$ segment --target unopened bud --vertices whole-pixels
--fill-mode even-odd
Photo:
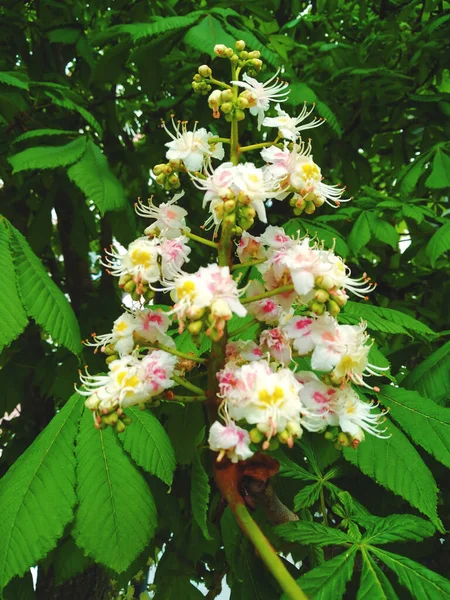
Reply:
[[[121,419],[124,424],[124,425],[128,426],[129,425],[132,423],[132,419],[129,417],[125,416]]]
[[[338,444],[342,447],[347,447],[351,445],[351,442],[347,435],[343,432],[340,432],[337,438],[337,440]]]
[[[249,229],[253,226],[254,222],[254,219],[241,219],[239,222],[240,227],[244,230],[248,230]]]
[[[135,291],[130,294],[133,301],[137,302],[140,301],[141,297],[142,296]]]
[[[121,433],[125,431],[126,427],[125,423],[122,421],[120,420],[116,423],[115,428],[116,433]]]
[[[158,164],[153,167],[153,172],[155,175],[159,175],[164,172],[164,170],[166,166],[165,164]]]
[[[202,76],[198,73],[194,75],[193,80],[194,82],[198,83],[202,83]]]
[[[269,444],[269,446],[268,450],[270,451],[274,451],[278,449],[280,444],[279,443],[278,439],[274,438],[272,438]]]
[[[219,219],[223,217],[224,211],[224,205],[222,204],[220,204],[214,207],[214,211],[216,215]]]
[[[115,346],[113,344],[109,344],[103,347],[102,348],[102,352],[107,356],[111,356],[116,354]]]
[[[235,117],[237,121],[241,121],[245,119],[245,113],[242,109],[238,108],[236,108],[235,111]]]
[[[202,65],[198,68],[198,72],[202,77],[207,78],[211,77],[212,73],[212,72],[211,68],[207,65]]]
[[[312,199],[313,204],[317,207],[321,207],[325,202],[324,198],[323,197],[315,196],[313,200]]]
[[[324,435],[324,438],[328,441],[335,441],[336,439],[336,435],[331,431],[326,431]]]
[[[337,316],[340,312],[340,308],[338,304],[335,301],[331,300],[327,302],[327,308],[329,313],[333,316]]]
[[[176,173],[172,173],[168,179],[168,182],[171,186],[175,187],[180,185],[180,181],[178,176]]]
[[[119,359],[120,358],[118,354],[113,354],[109,356],[108,356],[105,361],[108,365],[114,361]]]
[[[224,202],[224,209],[226,213],[230,213],[234,210],[236,206],[236,202],[233,200],[228,200]]]
[[[106,424],[111,426],[116,425],[119,419],[117,412],[113,412],[109,414],[102,417],[102,421]]]
[[[221,105],[222,99],[222,94],[219,90],[215,90],[209,95],[208,100],[208,104],[210,108],[216,108]]]
[[[225,53],[225,55],[226,57],[231,59],[233,57],[234,53],[233,49],[231,48],[226,48]]]
[[[156,295],[155,291],[151,289],[147,289],[143,295],[146,301],[149,302],[154,299],[155,295]]]
[[[255,444],[260,444],[265,438],[265,434],[262,432],[257,428],[254,428],[250,430],[249,434],[251,441]]]
[[[254,60],[253,58],[251,62],[255,69],[259,70],[261,69],[263,64],[261,60],[256,58]]]
[[[214,46],[214,53],[219,56],[224,56],[227,50],[227,47],[223,44],[218,44]]]
[[[186,314],[191,321],[196,321],[200,319],[204,316],[205,312],[205,308],[189,308],[186,310]]]
[[[166,179],[166,175],[164,173],[160,173],[156,178],[156,183],[158,183],[160,185],[164,185]]]
[[[295,216],[299,216],[303,213],[304,209],[305,208],[299,208],[297,207],[293,209],[293,212]]]
[[[302,431],[301,427],[299,423],[295,421],[288,421],[286,425],[286,429],[291,436],[300,437],[301,437],[302,433]]]
[[[128,281],[123,287],[123,290],[127,293],[132,293],[135,291],[136,287],[136,283],[132,280]]]
[[[333,288],[334,287],[334,283],[330,277],[326,275],[324,276],[317,276],[315,279],[315,286],[322,289],[329,290]]]
[[[315,291],[314,297],[318,302],[323,303],[327,302],[328,301],[330,297],[329,293],[325,290],[321,289]]]
[[[324,314],[325,310],[325,305],[316,301],[313,301],[311,304],[311,309],[315,314],[320,316],[320,315]]]
[[[291,436],[287,430],[285,429],[277,435],[278,441],[282,444],[287,444],[288,442],[291,438]]]
[[[244,90],[240,95],[240,96],[245,98],[248,100],[249,104],[250,107],[255,106],[257,99],[255,93],[249,90]]]
[[[241,51],[239,55],[239,58],[244,61],[248,59],[248,52],[244,51]]]
[[[189,332],[193,337],[197,336],[201,333],[203,326],[203,322],[199,320],[200,321],[194,321],[190,323],[187,327],[187,328]]]
[[[230,102],[224,102],[220,107],[221,112],[226,115],[231,113],[233,110],[233,104]]]
[[[239,41],[236,41],[235,46],[236,50],[241,51],[242,51],[245,49],[246,45],[245,41],[241,40],[237,40]]]
[[[128,273],[121,275],[119,279],[119,287],[123,288],[125,284],[129,282],[132,278],[132,275]]]
[[[260,51],[254,50],[256,51],[253,51],[249,52],[249,58],[252,59],[256,59],[260,58]]]
[[[256,211],[253,207],[248,205],[245,205],[240,208],[240,216],[245,219],[254,219],[256,215]]]
[[[247,99],[242,97],[238,97],[236,104],[239,109],[246,109],[249,107],[249,103]]]

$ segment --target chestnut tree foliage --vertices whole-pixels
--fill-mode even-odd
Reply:
[[[448,309],[450,228],[446,219],[450,181],[450,77],[446,52],[450,19],[450,3],[434,1],[349,2],[340,0],[219,2],[59,2],[43,0],[28,3],[4,2],[0,10],[1,259],[0,314],[1,441],[0,520],[0,594],[4,599],[59,598],[262,598],[450,598],[448,554],[450,438],[450,317]],[[334,312],[340,324],[357,327],[363,319],[373,342],[368,359],[384,378],[368,377],[370,388],[357,387],[360,402],[376,401],[386,414],[384,439],[366,432],[364,441],[336,426],[264,432],[249,424],[251,458],[233,464],[233,453],[208,442],[210,426],[217,418],[215,375],[224,365],[224,339],[258,342],[262,327],[249,316],[223,314],[223,306],[187,319],[182,334],[173,314],[163,337],[147,345],[178,360],[170,392],[159,389],[151,402],[103,411],[72,388],[85,364],[90,374],[105,373],[117,357],[114,347],[95,354],[80,341],[110,331],[127,297],[151,309],[167,311],[181,295],[170,298],[160,286],[111,277],[104,249],[132,244],[150,222],[136,215],[134,204],[152,196],[156,207],[184,189],[176,204],[186,210],[190,252],[186,270],[191,274],[218,260],[223,269],[239,262],[234,251],[244,230],[258,238],[267,228],[248,206],[230,205],[212,213],[218,233],[202,228],[210,207],[202,208],[204,170],[183,167],[164,172],[170,117],[208,129],[236,167],[236,134],[241,148],[271,141],[277,128],[258,130],[257,119],[249,114],[248,96],[237,106],[237,96],[207,103],[216,81],[230,82],[230,61],[213,52],[214,45],[255,52],[249,75],[264,83],[278,71],[290,90],[280,108],[297,117],[305,105],[326,123],[302,134],[305,144],[311,136],[314,158],[328,183],[347,186],[340,207],[288,199],[266,201],[267,223],[298,239],[306,236],[345,260],[355,277],[365,272],[378,284],[368,299],[335,303],[324,286],[297,307],[294,319]],[[248,307],[252,279],[263,281],[256,265],[232,270],[242,292],[237,304]],[[236,214],[228,257],[220,247],[228,213]],[[298,355],[290,370],[311,371],[310,351]],[[256,148],[244,158],[264,165]],[[38,587],[33,587],[30,568],[38,566]],[[275,101],[265,115],[276,118]],[[325,383],[340,389],[332,375]]]

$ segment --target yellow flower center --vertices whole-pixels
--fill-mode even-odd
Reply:
[[[266,389],[259,392],[259,399],[262,403],[266,404],[271,405],[277,404],[279,400],[281,400],[284,396],[284,392],[282,388],[276,386],[272,394],[269,393]]]
[[[256,183],[259,181],[259,176],[256,174],[250,174],[248,177],[248,178],[251,182]]]
[[[124,321],[121,321],[115,325],[115,328],[117,332],[122,333],[128,328],[128,324]]]
[[[195,283],[189,280],[184,282],[181,286],[176,288],[176,291],[179,299],[181,299],[185,297],[186,296],[193,296],[195,291]]]
[[[307,163],[302,165],[302,169],[306,177],[315,178],[321,177],[320,176],[320,172],[318,166],[314,163]]]
[[[130,256],[131,262],[132,260],[133,265],[141,265],[146,268],[150,268],[152,263],[152,259],[150,254],[148,251],[142,250],[137,248],[131,252]]]
[[[121,371],[117,376],[117,378],[118,384],[124,387],[131,387],[133,388],[139,385],[140,381],[138,377],[135,375],[131,375],[131,376],[127,374],[127,371]]]

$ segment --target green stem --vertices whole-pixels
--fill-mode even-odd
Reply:
[[[252,518],[244,504],[239,503],[231,507],[238,521],[241,528],[252,542],[269,571],[270,571],[290,600],[309,600],[290,574],[277,554],[258,526]]]
[[[208,138],[208,143],[219,143],[219,142],[231,144],[230,138],[214,137],[211,138]]]
[[[289,292],[294,290],[293,284],[288,284],[260,294],[242,299],[240,300],[241,304],[246,304],[264,299],[270,297],[280,294]]]
[[[178,357],[192,361],[200,363],[206,363],[207,359],[202,358],[182,352],[158,342],[157,342],[152,345],[146,347],[155,349],[159,349]]]
[[[231,87],[230,85],[210,77],[211,78],[206,79],[206,81],[207,81],[225,89],[231,89]]]
[[[234,271],[240,268],[252,267],[252,266],[256,265],[261,264],[267,261],[267,258],[263,258],[259,259],[255,259],[255,260],[242,263],[233,265],[230,271]]]
[[[207,400],[205,395],[191,396],[189,396],[173,395],[170,399],[169,401],[172,402],[172,401],[177,402],[183,403],[198,402]]]
[[[260,322],[255,318],[240,327],[235,329],[235,330],[229,332],[229,336],[230,338],[234,337],[239,334],[248,330],[248,328],[253,326],[255,324]]]
[[[218,244],[217,243],[192,233],[186,230],[181,230],[181,233],[185,236],[193,240],[208,246],[216,249],[218,248]]]
[[[277,139],[276,141],[258,143],[252,145],[244,146],[240,148],[240,152],[246,152],[258,149],[275,145],[277,143]]]
[[[328,526],[328,522],[326,506],[325,501],[323,484],[320,489],[320,501],[321,509],[323,517],[323,524],[324,526]]]
[[[204,394],[204,390],[188,381],[176,375],[172,375],[172,379],[178,384],[193,392],[198,396],[203,396]]]

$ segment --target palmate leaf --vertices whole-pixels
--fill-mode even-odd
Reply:
[[[284,539],[304,545],[314,544],[320,546],[338,545],[342,544],[351,543],[352,540],[344,532],[334,528],[327,527],[319,523],[304,521],[296,521],[280,525],[275,528],[276,533]]]
[[[189,29],[184,37],[184,42],[203,53],[209,48],[211,56],[215,56],[213,49],[214,45],[219,44],[224,44],[233,48],[236,40],[224,30],[219,20],[210,15],[206,15],[200,22]]]
[[[450,408],[444,408],[417,393],[417,392],[386,385],[381,387],[380,400],[384,405],[390,409],[390,414],[415,443],[421,446],[439,461],[450,468]]]
[[[1,323],[0,332],[0,351],[20,335],[28,323],[28,319],[19,297],[16,285],[16,279],[13,262],[9,246],[9,232],[5,220],[0,216],[0,262],[2,270],[2,284],[0,287],[0,319]]]
[[[447,222],[435,232],[428,243],[426,250],[428,256],[429,256],[432,266],[434,267],[436,262],[439,257],[450,249],[450,222]]]
[[[77,494],[79,505],[77,510],[72,534],[77,545],[81,547],[86,555],[90,556],[96,561],[119,573],[125,571],[150,540],[155,531],[157,522],[156,507],[149,488],[144,479],[122,449],[112,428],[97,430],[94,426],[90,411],[86,409],[82,417],[76,446],[77,466]]]
[[[372,478],[379,484],[405,499],[414,507],[430,518],[433,523],[437,528],[442,529],[442,524],[437,515],[437,486],[432,474],[414,447],[400,430],[389,422],[388,433],[392,435],[387,439],[381,439],[371,435],[367,435],[363,443],[355,450],[351,448],[345,448],[343,452],[345,459],[355,465],[365,474]]]
[[[318,500],[322,486],[321,482],[317,482],[317,483],[305,486],[302,490],[295,495],[294,500],[294,511],[297,512],[302,509],[311,506]]]
[[[437,148],[433,160],[432,170],[425,182],[425,185],[430,188],[441,189],[450,187],[450,156],[449,156],[439,148]]]
[[[366,550],[362,549],[362,555],[363,559],[360,583],[357,595],[355,600],[397,600],[398,597],[386,576]]]
[[[10,86],[15,87],[26,90],[30,89],[29,88],[29,83],[28,78],[25,78],[25,76],[16,72],[7,72],[3,71],[5,72],[0,72],[0,83]]]
[[[106,158],[99,148],[92,140],[88,140],[85,151],[79,161],[72,165],[67,172],[69,177],[85,194],[90,199],[94,202],[102,215],[108,211],[115,211],[124,209],[126,205],[126,201],[124,191],[122,185],[110,168]]]
[[[368,219],[367,220],[366,212],[362,212],[356,220],[349,237],[348,242],[349,246],[354,254],[358,255],[362,248],[368,244],[371,238],[371,230]]]
[[[192,512],[194,520],[200,528],[205,538],[209,540],[211,537],[208,530],[207,520],[210,492],[210,486],[208,476],[204,469],[199,456],[197,452],[193,458],[191,474],[191,488],[190,495]]]
[[[346,586],[352,575],[356,551],[356,546],[353,546],[337,556],[308,572],[298,579],[298,584],[306,595],[314,600],[340,600],[344,595]],[[286,595],[282,595],[282,600],[288,600]]]
[[[23,141],[37,137],[47,137],[63,135],[75,136],[79,136],[79,132],[69,130],[53,129],[37,129],[35,130],[31,130],[24,133],[15,138],[12,143],[14,144]]]
[[[435,527],[428,521],[414,515],[403,514],[399,515],[394,514],[384,518],[376,518],[371,526],[369,526],[361,541],[367,544],[381,545],[396,542],[403,542],[409,540],[420,541],[433,535],[435,531]],[[359,518],[357,522],[364,522],[364,518]]]
[[[78,113],[93,129],[101,138],[103,134],[102,127],[94,116],[87,110],[66,96],[66,90],[62,87],[55,89],[55,92],[46,90],[45,93],[52,101],[56,105]],[[47,87],[48,83],[43,85],[43,87]]]
[[[159,420],[149,411],[142,411],[135,407],[129,407],[126,412],[132,419],[133,423],[131,428],[127,428],[120,438],[126,451],[130,454],[135,462],[145,470],[157,476],[168,485],[171,485],[176,465],[175,454],[169,438]]]
[[[71,521],[76,500],[75,491],[75,463],[74,446],[78,421],[81,413],[82,399],[78,394],[74,394],[31,445],[12,466],[0,482],[0,509],[2,517],[0,523],[0,591],[14,575],[21,575],[46,555],[56,544],[57,539],[63,534],[64,527]]]
[[[80,548],[77,547],[74,542],[72,537],[68,537],[56,550],[52,564],[54,574],[55,582],[57,586],[72,579],[76,575],[82,572],[92,564],[92,561],[84,555]]]
[[[65,145],[55,146],[42,146],[29,148],[9,157],[8,161],[13,168],[13,173],[17,173],[24,170],[37,169],[46,169],[55,168],[68,165],[77,161],[84,152],[86,145],[86,138],[82,136]]]
[[[450,369],[450,341],[449,341],[429,356],[412,371],[408,375],[402,382],[403,386],[414,388],[421,394],[437,403],[441,403],[441,400],[446,400],[450,393],[450,379],[448,376]]]
[[[405,586],[411,593],[415,600],[450,600],[450,581],[430,570],[420,564],[405,557],[374,547],[370,547],[370,551],[396,573],[401,584]]]
[[[393,226],[385,220],[370,212],[366,212],[366,217],[368,220],[369,226],[374,238],[390,246],[395,250],[397,249],[399,240],[399,235]]]
[[[63,345],[74,353],[79,354],[82,349],[80,332],[77,320],[67,299],[50,277],[22,234],[10,224],[11,246],[15,268],[19,293],[26,311],[52,338],[56,342]]]

